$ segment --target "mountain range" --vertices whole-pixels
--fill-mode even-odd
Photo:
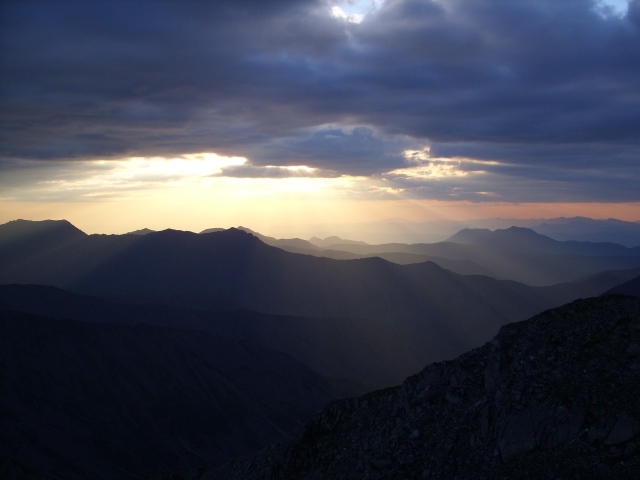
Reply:
[[[0,472],[39,472],[50,478],[129,478],[205,468],[189,475],[196,479],[220,464],[290,438],[328,402],[398,385],[433,362],[448,361],[490,340],[502,327],[578,299],[612,293],[637,294],[640,265],[639,249],[606,243],[560,242],[524,228],[462,230],[443,243],[372,245],[342,238],[278,239],[244,229],[209,229],[199,234],[175,230],[153,231],[146,229],[122,235],[87,235],[66,221],[33,222],[18,220],[0,226],[0,304],[2,328],[2,406],[0,446]],[[387,472],[387,458],[376,454],[369,472]],[[258,460],[278,472],[280,450],[267,449],[272,460]],[[465,396],[452,383],[451,399]],[[388,411],[369,411],[383,422]],[[238,463],[227,474],[243,477]],[[607,306],[617,304],[609,297],[603,297]],[[531,280],[530,284],[514,281],[511,277]]]
[[[472,263],[494,278],[514,280],[531,285],[552,285],[557,283],[577,281],[585,277],[605,270],[626,269],[640,266],[640,247],[629,248],[610,243],[570,242],[560,242],[536,233],[529,229],[510,227],[512,228],[492,231],[480,229],[463,230],[444,242],[427,244],[336,245],[330,248],[362,255],[375,255],[383,253],[401,253],[415,255],[417,260],[421,257],[430,257],[438,264],[438,258],[444,258],[450,261],[466,261]]]
[[[170,230],[142,235],[85,235],[66,221],[47,224],[56,234],[53,239],[42,240],[42,231],[34,227],[29,231],[21,222],[11,222],[28,232],[28,241],[15,243],[16,235],[6,235],[12,224],[0,225],[0,243],[3,253],[2,283],[44,284],[60,287],[74,292],[132,302],[154,303],[210,311],[245,309],[272,315],[319,318],[351,319],[350,323],[341,323],[350,333],[348,339],[362,335],[372,344],[372,351],[389,350],[397,356],[395,374],[375,381],[374,386],[386,386],[398,382],[427,363],[451,358],[490,339],[500,326],[582,297],[597,295],[639,274],[633,270],[593,277],[579,282],[543,287],[534,287],[510,281],[501,281],[487,276],[461,275],[445,270],[432,262],[398,265],[376,257],[353,260],[336,260],[292,253],[267,245],[251,234],[235,229],[199,234]],[[370,384],[373,377],[360,374],[348,380]],[[345,243],[344,248],[363,248],[368,246]],[[626,260],[640,258],[627,255]]]
[[[640,245],[640,222],[631,222],[614,219],[607,219],[595,220],[590,218],[580,217],[574,217],[572,218],[563,218],[549,219],[539,224],[530,227],[538,233],[548,236],[553,239],[563,241],[570,240],[594,242],[611,242],[620,244],[628,247],[632,247]]]

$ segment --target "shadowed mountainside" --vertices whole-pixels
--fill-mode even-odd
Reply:
[[[0,457],[9,458],[53,478],[138,478],[143,475],[213,466],[287,438],[324,405],[335,397],[333,389],[317,374],[288,356],[249,342],[236,342],[197,331],[162,328],[149,325],[111,325],[56,319],[2,310],[0,314],[0,412]]]
[[[484,246],[504,252],[534,255],[559,255],[563,254],[593,256],[640,256],[640,248],[630,248],[614,243],[605,242],[601,243],[573,241],[558,241],[537,233],[532,229],[517,227],[512,227],[505,229],[498,229],[494,231],[486,229],[464,229],[449,238],[446,242],[451,242],[472,245]]]
[[[640,468],[640,449],[636,443],[640,432],[640,404],[636,395],[640,388],[640,299],[608,296],[596,299],[580,300],[557,309],[545,312],[529,320],[504,326],[493,341],[454,360],[430,365],[397,387],[374,392],[355,399],[337,401],[327,406],[291,442],[268,448],[253,458],[237,460],[211,473],[175,475],[173,479],[230,480],[341,479],[347,471],[352,479],[463,479],[523,478],[538,480],[553,478],[577,478],[589,480],[635,478]]]
[[[431,244],[418,244],[346,245],[332,245],[331,249],[354,253],[360,255],[379,255],[383,253],[401,253],[442,258],[459,261],[463,260],[471,262],[490,273],[495,278],[512,280],[536,286],[541,286],[574,281],[603,271],[627,269],[640,267],[640,249],[615,250],[625,253],[617,256],[568,253],[545,253],[544,249],[532,246],[538,254],[516,252],[524,248],[504,242],[508,246],[504,248],[499,244],[493,246],[464,244],[448,241]],[[465,235],[465,241],[476,234]],[[570,242],[555,242],[561,244]]]
[[[620,294],[633,296],[640,297],[640,276],[619,285],[607,291],[606,294]]]
[[[488,229],[463,229],[446,241],[435,244],[419,244],[411,245],[401,244],[369,245],[364,242],[345,240],[338,237],[328,237],[323,240],[315,237],[309,242],[298,239],[277,239],[265,236],[243,227],[238,228],[253,234],[269,245],[294,253],[344,260],[361,258],[378,257],[401,265],[431,261],[444,268],[463,275],[486,275],[501,279],[509,279],[533,285],[546,285],[577,280],[604,270],[622,269],[640,266],[640,248],[629,248],[613,243],[597,243],[570,241],[561,242],[539,234],[531,229],[515,227],[492,231]],[[459,248],[450,243],[477,247]],[[222,229],[210,229],[200,233],[218,231]],[[624,257],[638,257],[632,259]]]
[[[188,307],[194,309],[243,308],[269,314],[303,317],[361,319],[348,325],[350,337],[369,327],[377,331],[373,351],[379,351],[377,339],[388,335],[391,351],[400,352],[398,364],[404,363],[402,378],[426,363],[450,358],[489,339],[505,323],[526,318],[543,310],[561,305],[576,298],[600,294],[616,284],[591,281],[537,288],[509,281],[499,281],[489,277],[456,275],[430,262],[402,266],[376,258],[342,261],[294,254],[266,245],[254,236],[235,229],[201,235],[169,230],[143,235],[89,236],[31,262],[28,270],[21,270],[15,279],[3,272],[4,282],[36,283],[55,285],[80,293]],[[89,262],[94,267],[81,269],[75,266],[97,246],[99,250]],[[331,338],[328,330],[321,338]]]
[[[155,326],[200,330],[237,341],[249,341],[288,354],[327,378],[344,397],[395,384],[419,367],[408,357],[396,332],[381,322],[355,318],[308,318],[268,315],[246,310],[213,313],[209,312],[176,308],[164,305],[142,304],[123,304],[103,298],[77,294],[49,286],[31,285],[0,285],[0,309],[23,312],[61,319],[70,319],[101,323],[114,323],[130,325],[150,324]]]
[[[453,260],[435,256],[431,256],[400,252],[383,252],[371,254],[358,254],[350,252],[333,249],[313,250],[287,245],[280,244],[275,246],[289,252],[304,255],[309,255],[334,259],[339,260],[351,260],[375,257],[381,258],[390,262],[405,265],[430,261],[438,265],[443,268],[462,275],[485,275],[496,277],[494,273],[468,260]],[[345,245],[360,245],[357,243],[351,243]]]
[[[88,235],[78,229],[65,220],[35,222],[23,220],[17,220],[0,225],[0,284],[13,283],[34,283],[54,285],[65,285],[92,270],[120,251],[139,240],[144,236],[131,234],[119,235]]]
[[[557,306],[584,295],[584,287],[569,284],[555,287],[535,288],[513,282],[501,282],[488,277],[455,275],[430,262],[401,266],[376,258],[348,261],[340,261],[292,254],[266,245],[247,233],[233,230],[204,235],[167,231],[147,235],[69,286],[71,290],[102,296],[155,296],[189,294],[194,298],[217,299],[252,310],[273,314],[313,317],[337,317],[362,318],[384,322],[397,331],[408,357],[422,363],[451,357],[491,337],[502,324],[525,318],[547,308]]]
[[[601,242],[611,242],[630,247],[640,246],[640,223],[636,222],[631,222],[614,219],[598,220],[582,217],[575,217],[571,218],[564,218],[548,219],[544,223],[530,227],[534,230],[539,233],[560,241],[574,240],[578,241]]]
[[[248,228],[240,226],[236,229],[249,233],[258,238],[265,244],[283,249],[289,251],[298,250],[311,251],[318,250],[318,247],[309,241],[297,238],[285,239],[278,239],[263,235]],[[292,253],[299,253],[295,251]]]

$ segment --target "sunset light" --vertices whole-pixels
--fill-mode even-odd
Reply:
[[[18,480],[195,480],[433,480],[545,479],[615,480],[640,476],[640,0],[402,0],[18,1],[0,1],[0,477]]]

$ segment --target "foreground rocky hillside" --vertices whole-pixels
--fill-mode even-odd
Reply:
[[[522,478],[535,479],[608,479],[637,478],[640,466],[640,298],[607,296],[602,298],[582,300],[540,314],[529,320],[504,326],[491,342],[452,361],[432,364],[397,387],[378,391],[356,398],[331,403],[291,442],[263,450],[257,457],[233,462],[214,472],[187,474],[181,478],[230,479],[411,479],[415,478],[466,479]]]

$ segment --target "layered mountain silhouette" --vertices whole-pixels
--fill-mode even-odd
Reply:
[[[87,235],[65,220],[34,222],[23,220],[17,220],[0,225],[0,283],[34,283],[56,285],[69,283],[103,263],[109,258],[145,236],[129,234],[121,235]]]
[[[635,268],[640,266],[640,248],[629,248],[612,243],[560,242],[538,234],[530,229],[512,227],[504,230],[467,229],[462,230],[445,242],[429,244],[335,245],[330,248],[362,255],[376,255],[392,253],[400,253],[431,257],[438,264],[440,258],[456,261],[467,261],[482,269],[489,275],[499,279],[508,279],[539,286],[575,281],[602,271]]]
[[[542,223],[531,227],[536,232],[550,237],[556,240],[565,241],[569,240],[595,242],[611,242],[620,244],[629,247],[640,246],[640,222],[631,222],[614,219],[602,219],[598,220],[582,217],[562,218],[549,219]]]
[[[351,260],[375,257],[381,258],[390,262],[405,265],[430,261],[452,272],[464,275],[486,275],[495,277],[496,275],[486,268],[482,267],[471,261],[467,260],[454,260],[436,256],[423,255],[403,252],[384,252],[365,254],[359,254],[347,251],[339,250],[341,244],[332,244],[331,248],[321,249],[319,248],[314,250],[306,248],[297,247],[292,244],[282,243],[276,244],[270,244],[289,252],[294,253],[334,259],[339,260]],[[343,244],[346,245],[362,245],[363,243],[354,243]]]
[[[100,323],[135,325],[148,324],[165,327],[199,330],[237,342],[252,342],[288,354],[326,378],[334,387],[337,395],[350,396],[397,383],[406,376],[414,364],[403,350],[401,340],[393,329],[381,323],[364,319],[336,318],[309,318],[269,315],[246,310],[214,313],[152,304],[124,304],[98,297],[77,294],[49,286],[33,285],[0,285],[0,309],[30,313],[60,319],[69,319]]]
[[[366,242],[353,240],[343,239],[337,236],[330,236],[323,239],[314,236],[308,241],[320,248],[325,248],[335,244],[351,244],[366,245]]]
[[[329,237],[323,240],[275,239],[244,229],[210,229],[199,234],[172,230],[138,231],[123,235],[87,235],[65,221],[30,222],[21,220],[0,225],[0,360],[2,368],[0,418],[0,471],[31,478],[128,478],[213,467],[276,442],[286,441],[327,402],[398,384],[430,363],[448,360],[491,339],[501,326],[581,298],[601,295],[615,287],[627,293],[637,290],[640,260],[636,250],[614,245],[558,242],[527,229],[463,230],[446,243],[371,245]],[[289,446],[274,447],[252,461],[227,464],[222,478],[251,478],[269,471],[277,478],[339,478],[342,467],[358,478],[404,478],[474,474],[506,476],[515,471],[501,466],[523,455],[581,442],[570,405],[557,390],[561,382],[573,386],[588,352],[571,340],[584,334],[634,358],[633,299],[603,297],[523,323],[534,328],[504,327],[494,344],[480,348],[477,360],[435,364],[402,386],[370,394],[375,399],[361,413],[358,401],[333,404]],[[624,418],[603,410],[581,422],[604,430],[585,448],[622,448],[632,462],[635,413],[626,407]],[[361,425],[367,425],[365,438],[387,438],[358,452],[356,464],[349,449],[358,443]],[[555,278],[569,278],[574,281],[538,287],[493,277],[521,276],[543,283]],[[492,427],[479,433],[471,427],[456,433],[455,423],[479,418]],[[581,352],[576,358],[538,353],[559,345]],[[535,425],[510,437],[504,430],[527,422],[516,413],[524,411]],[[631,425],[632,436],[614,444],[617,421]],[[470,459],[465,470],[450,470],[447,453]],[[326,429],[325,443],[306,445],[308,432]],[[604,313],[608,309],[616,319],[616,337],[610,337]],[[425,440],[418,457],[401,440],[407,425],[409,446]],[[527,379],[529,363],[534,372],[532,392],[516,386]],[[504,347],[506,338],[524,338],[515,350]],[[480,391],[474,376],[479,372],[491,382]],[[601,325],[576,334],[578,321]],[[491,467],[483,473],[472,468],[489,458]],[[523,401],[505,403],[517,389]],[[636,364],[620,364],[610,360],[616,372]],[[464,275],[442,268],[446,264],[472,275]],[[619,387],[631,391],[636,383],[623,381]],[[610,405],[619,405],[607,397],[591,396]],[[598,457],[616,463],[619,454]],[[528,461],[520,465],[542,473]],[[410,465],[430,465],[418,472]],[[189,478],[209,475],[200,470]],[[575,333],[558,334],[565,327]]]
[[[336,397],[333,389],[322,377],[288,356],[248,341],[238,342],[193,330],[163,328],[146,324],[136,326],[94,323],[51,318],[9,311],[0,311],[0,389],[0,458],[7,458],[51,478],[86,478],[107,479],[140,478],[144,475],[213,466],[287,438],[325,404]]]
[[[563,254],[593,256],[640,256],[640,248],[630,248],[614,243],[607,242],[601,243],[573,241],[558,241],[537,233],[532,229],[516,227],[511,227],[507,229],[500,229],[493,231],[486,229],[464,229],[449,238],[446,242],[451,242],[472,245],[485,246],[499,251],[532,255],[559,255]]]
[[[385,351],[397,355],[398,360],[391,369],[393,377],[386,375],[384,382],[396,382],[430,362],[450,358],[489,339],[505,323],[526,318],[545,309],[555,307],[577,298],[597,295],[638,274],[616,280],[593,278],[578,283],[536,288],[510,281],[499,281],[489,277],[457,275],[430,262],[400,266],[376,257],[343,261],[295,254],[266,245],[256,237],[241,230],[230,229],[224,231],[202,234],[169,230],[144,235],[90,236],[75,232],[53,249],[48,248],[41,252],[33,246],[31,257],[18,261],[11,258],[1,274],[3,283],[32,283],[54,285],[74,292],[138,302],[148,302],[211,311],[243,308],[267,314],[317,318],[352,319],[351,323],[342,323],[349,339],[359,335],[372,344],[371,351],[380,352],[381,338],[386,338]],[[357,376],[349,379],[370,384],[373,376]],[[330,329],[320,338],[331,339]],[[370,248],[362,245],[345,245],[351,248]],[[304,334],[310,337],[314,327],[309,327]],[[0,228],[0,236],[8,229],[7,224]]]
[[[128,232],[128,234],[137,235],[146,235],[146,234],[155,232],[155,230],[152,230],[147,228],[143,228],[143,229],[136,230],[134,231]]]
[[[596,299],[580,300],[557,309],[548,311],[526,321],[505,326],[491,342],[454,360],[430,365],[398,386],[327,405],[292,441],[268,448],[255,457],[235,461],[212,473],[175,475],[173,479],[274,479],[455,479],[524,478],[538,480],[553,478],[607,479],[636,478],[640,467],[640,405],[636,397],[640,389],[640,298],[607,296]]]
[[[495,278],[515,280],[533,285],[545,285],[576,280],[604,270],[622,269],[640,266],[639,258],[629,259],[624,257],[640,257],[640,248],[631,248],[611,242],[594,243],[587,241],[558,241],[537,233],[532,229],[515,227],[492,231],[488,229],[463,229],[446,241],[435,244],[397,244],[369,245],[362,241],[344,240],[337,236],[320,239],[314,236],[309,242],[299,239],[277,239],[265,236],[244,227],[238,228],[253,234],[269,245],[294,253],[344,260],[374,257],[379,257],[394,263],[407,264],[431,261],[448,270],[465,275],[487,275]],[[462,248],[450,245],[451,243],[474,246],[479,248]],[[210,229],[200,233],[218,231],[223,229]],[[640,226],[629,222],[621,222],[626,225]]]

